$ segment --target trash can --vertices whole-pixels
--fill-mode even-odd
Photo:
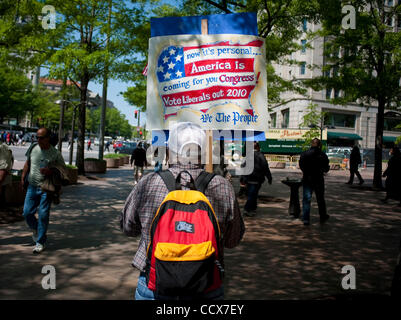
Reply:
[[[290,216],[291,215],[295,217],[293,218],[298,218],[300,214],[301,208],[300,210],[299,195],[299,189],[302,184],[302,180],[297,178],[293,178],[287,177],[286,179],[281,181],[284,184],[290,187],[290,202],[288,211]]]

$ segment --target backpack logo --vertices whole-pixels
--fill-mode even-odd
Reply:
[[[194,224],[189,223],[184,221],[176,221],[175,224],[175,231],[180,232],[194,233]]]

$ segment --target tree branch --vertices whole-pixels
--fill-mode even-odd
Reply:
[[[210,0],[203,0],[206,2],[218,8],[226,13],[231,13],[233,12],[228,9],[228,8],[221,5],[220,4]]]

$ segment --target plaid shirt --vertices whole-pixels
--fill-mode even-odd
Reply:
[[[136,236],[141,235],[138,249],[132,263],[132,265],[140,270],[144,272],[146,264],[146,253],[150,238],[149,232],[152,220],[160,205],[168,193],[168,189],[160,176],[156,173],[150,173],[142,178],[132,191],[126,200],[125,205],[120,218],[120,226],[124,233],[129,236]],[[216,175],[210,182],[205,192],[206,197],[208,198],[216,214],[223,238],[221,247],[234,248],[240,241],[245,231],[245,227],[233,187],[230,182],[221,176]],[[203,170],[198,166],[194,165],[171,165],[170,170],[176,178],[180,171],[187,170],[195,180]],[[190,180],[188,174],[181,174],[181,184],[184,185]]]

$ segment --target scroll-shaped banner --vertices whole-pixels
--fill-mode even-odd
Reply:
[[[152,129],[168,129],[170,123],[175,122],[189,121],[198,124],[205,129],[227,129],[258,130],[265,131],[267,127],[267,97],[264,44],[264,40],[255,36],[235,35],[182,35],[154,37],[150,39],[149,48],[149,54],[147,100],[147,125]]]

